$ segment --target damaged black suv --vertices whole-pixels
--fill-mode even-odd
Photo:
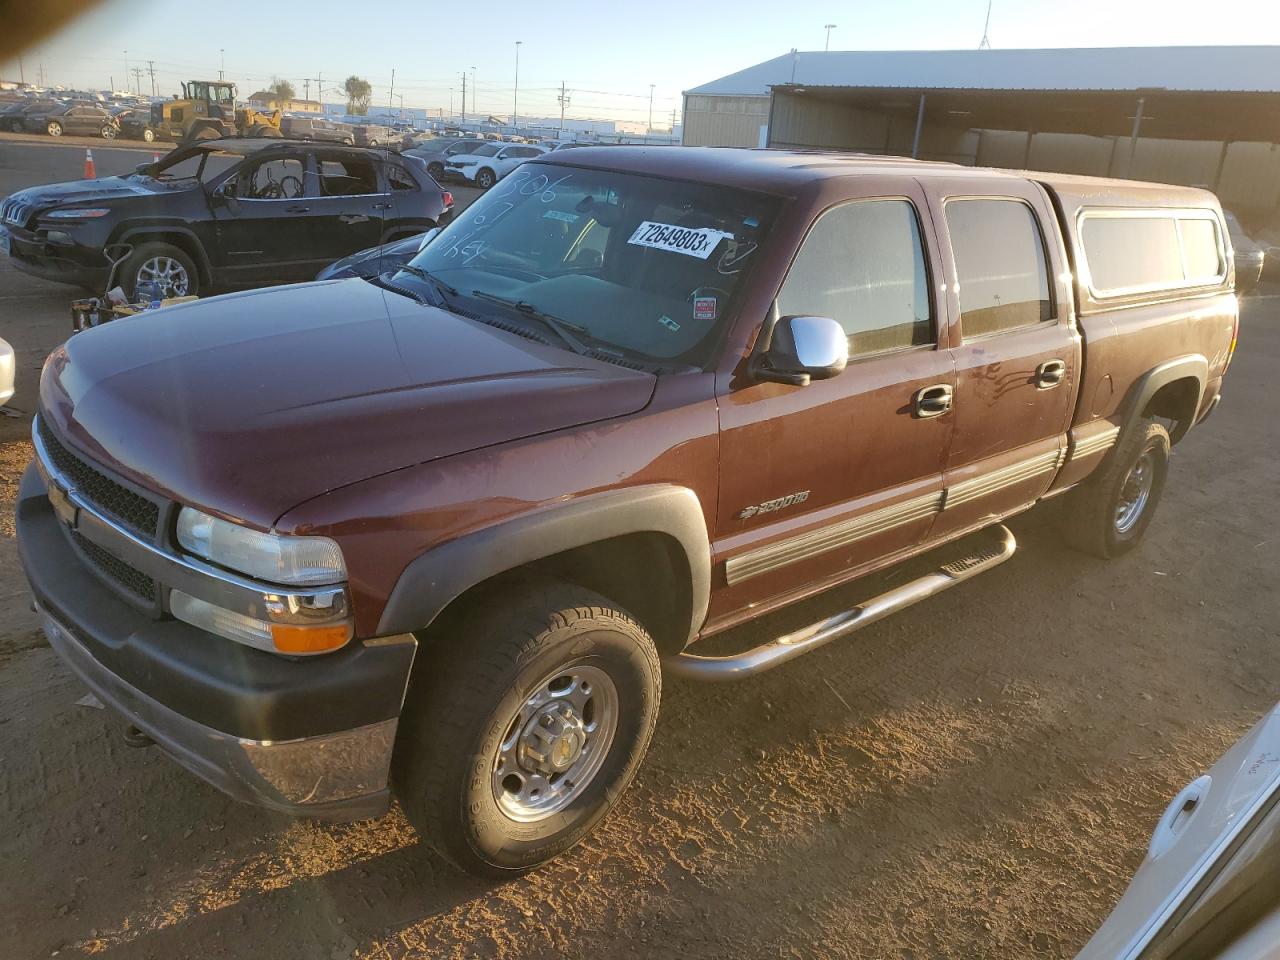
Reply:
[[[154,281],[164,296],[194,295],[212,288],[231,288],[311,279],[320,268],[355,251],[423,232],[448,220],[453,202],[417,161],[401,159],[389,151],[273,139],[212,139],[178,148],[156,162],[139,165],[134,174],[36,187],[15,193],[0,204],[0,255],[27,273],[100,292],[108,280],[112,261],[121,261],[114,279],[131,297],[138,282]]]

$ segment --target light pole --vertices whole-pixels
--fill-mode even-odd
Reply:
[[[513,108],[512,121],[513,133],[518,131],[518,84],[519,62],[519,49],[523,41],[515,41],[515,77],[513,95]]]
[[[222,81],[225,79],[225,49],[220,47],[220,61],[219,80]]]
[[[476,116],[476,122],[479,123],[478,109],[476,99],[476,68],[473,64],[471,68],[472,92],[472,111]],[[463,108],[465,115],[465,102]]]
[[[395,98],[399,100],[400,105],[399,110],[399,116],[403,118],[404,104],[404,96],[401,94],[394,94]]]
[[[824,25],[826,32],[826,42],[824,47],[824,51],[829,51],[830,34],[831,30],[837,28],[836,24],[829,23]]]
[[[450,108],[449,115],[452,120],[454,113],[454,88],[449,88],[450,102]]]
[[[125,70],[126,90],[128,87],[129,70],[128,61],[128,53],[127,49],[123,51],[124,56]]]
[[[653,101],[655,84],[650,84],[649,105],[648,122],[646,136],[652,131]]]

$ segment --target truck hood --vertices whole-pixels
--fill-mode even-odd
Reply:
[[[51,426],[85,453],[135,482],[180,501],[266,527],[299,503],[351,483],[416,464],[537,434],[625,415],[643,408],[652,396],[656,377],[543,345],[383,290],[361,279],[347,279],[260,290],[155,310],[77,334],[50,357],[41,379],[41,409]]]

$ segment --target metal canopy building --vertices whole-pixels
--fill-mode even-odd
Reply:
[[[1028,168],[1209,185],[1238,209],[1270,215],[1280,200],[1280,47],[1148,47],[1124,48],[878,52],[793,52],[685,92],[684,143],[845,149],[1003,167]]]

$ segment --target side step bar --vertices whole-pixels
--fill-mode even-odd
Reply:
[[[987,531],[994,536],[991,545],[850,609],[742,653],[721,657],[707,657],[683,653],[664,659],[664,666],[670,674],[684,678],[708,681],[724,681],[740,679],[758,674],[816,649],[1003,563],[1013,555],[1017,545],[1013,534],[1002,524]]]

